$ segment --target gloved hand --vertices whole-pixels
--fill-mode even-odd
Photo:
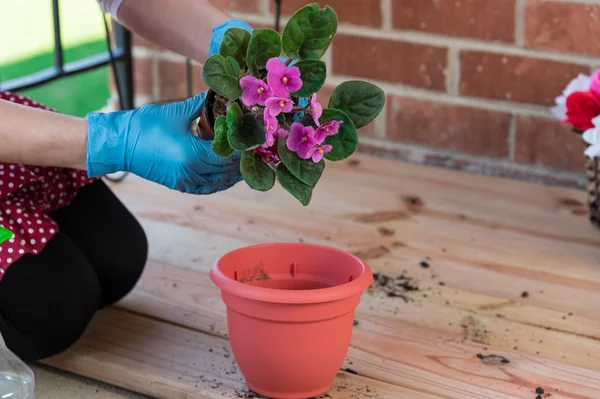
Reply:
[[[147,105],[132,111],[123,111],[105,114],[93,113],[88,114],[88,143],[87,166],[89,178],[120,171],[128,171],[146,179],[186,193],[207,194],[225,190],[242,180],[239,168],[240,155],[236,152],[231,158],[220,158],[212,152],[209,141],[202,140],[194,136],[190,129],[192,122],[199,116],[204,103],[206,91],[185,101],[166,105]],[[250,25],[240,20],[231,20],[214,28],[209,51],[211,55],[218,54],[225,31],[234,27],[252,31]]]
[[[239,168],[239,153],[229,158],[221,158],[213,153],[209,142],[195,137],[190,130],[192,123],[199,115],[204,102],[205,92],[184,101],[165,105],[147,105],[131,111],[122,111],[110,113],[89,113],[88,118],[88,149],[87,160],[88,176],[95,177],[120,171],[128,171],[146,179],[183,192],[197,194],[209,194],[224,190],[242,180]]]

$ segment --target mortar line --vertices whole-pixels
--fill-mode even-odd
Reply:
[[[448,60],[446,82],[446,87],[448,94],[457,96],[460,95],[460,81],[461,77],[460,72],[460,51],[455,47],[449,47],[447,54]]]
[[[508,148],[509,152],[508,159],[514,162],[515,160],[516,145],[517,125],[517,116],[513,114],[510,117],[510,121],[508,137],[507,142],[508,140]]]
[[[495,53],[511,56],[519,56],[537,59],[586,65],[590,65],[600,63],[600,57],[540,49],[532,49],[519,47],[512,43],[506,43],[487,41],[458,37],[451,37],[440,34],[407,30],[397,30],[387,31],[379,29],[362,26],[341,23],[338,29],[338,33],[380,39],[394,40],[429,46],[446,47],[454,46],[461,50],[468,50]],[[243,14],[231,14],[235,16],[247,18],[250,21],[256,23],[268,23],[264,17],[247,16]],[[286,23],[287,19],[282,18],[282,24]]]
[[[393,30],[392,15],[392,0],[380,0],[380,7],[382,19],[382,26],[381,28],[385,31],[389,31]]]
[[[526,2],[528,0],[516,0],[515,5],[515,41],[517,45],[522,47],[525,43],[525,38]]]
[[[388,94],[411,98],[464,106],[501,112],[512,113],[519,115],[542,117],[548,119],[553,119],[548,107],[544,106],[531,104],[510,102],[501,100],[490,99],[477,97],[455,96],[442,92],[431,91],[419,88],[379,81],[374,79],[367,79],[371,82],[379,86]],[[347,80],[355,80],[357,77],[338,75],[328,77],[326,84],[336,86]]]

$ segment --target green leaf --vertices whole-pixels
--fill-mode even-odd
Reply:
[[[202,78],[209,87],[217,93],[226,98],[233,101],[240,97],[242,90],[239,83],[240,77],[240,66],[234,58],[230,57],[226,58],[217,54],[209,58],[204,65],[202,69]]]
[[[302,205],[306,206],[310,203],[313,189],[308,185],[297,179],[286,167],[282,162],[277,166],[276,173],[277,179],[283,188],[299,200]]]
[[[344,111],[353,121],[357,129],[366,126],[376,118],[383,109],[385,102],[385,94],[382,89],[370,83],[362,81],[349,81],[341,84],[334,90],[331,96],[328,107]]]
[[[338,19],[336,13],[330,6],[320,9],[318,4],[314,3],[302,8],[295,13],[288,22],[284,30],[282,39],[284,52],[289,58],[302,60],[307,59],[320,59],[325,53],[329,47],[337,31],[338,23]]]
[[[251,33],[241,28],[230,28],[225,33],[220,48],[219,54],[224,57],[230,56],[236,60],[242,69],[246,64],[246,56],[249,42],[251,37]]]
[[[265,68],[269,59],[281,56],[282,44],[279,33],[271,29],[262,28],[253,31],[248,47],[246,60],[251,74],[258,77],[260,70]]]
[[[266,132],[253,115],[249,114],[244,115],[238,103],[233,103],[227,114],[227,127],[228,129],[227,136],[229,144],[236,150],[245,151],[262,144],[266,141]]]
[[[323,159],[318,163],[313,162],[311,159],[305,160],[298,157],[298,155],[287,148],[285,138],[278,141],[278,154],[281,161],[292,174],[300,181],[314,188],[322,175],[325,167],[325,163]]]
[[[345,159],[354,153],[358,146],[358,135],[357,130],[352,120],[347,114],[340,110],[327,108],[323,110],[323,114],[320,119],[321,123],[329,122],[334,120],[343,122],[340,126],[338,133],[335,135],[327,137],[324,143],[332,146],[333,147],[331,152],[325,154],[325,158],[331,161],[339,161]]]
[[[307,97],[319,91],[323,86],[326,80],[327,70],[325,62],[318,60],[303,60],[295,64],[300,70],[303,84],[302,88],[292,95],[298,97]]]
[[[226,116],[220,116],[216,119],[214,128],[215,136],[214,141],[210,144],[212,149],[215,154],[223,158],[229,157],[233,154],[234,150],[230,145],[228,141],[227,134],[228,129],[227,127]]]
[[[243,178],[250,188],[259,191],[269,191],[275,185],[275,171],[270,166],[265,163],[252,151],[246,151],[242,153],[240,164],[240,170]]]

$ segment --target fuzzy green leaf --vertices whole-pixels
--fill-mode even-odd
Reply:
[[[358,135],[357,130],[352,120],[347,114],[340,110],[327,108],[323,110],[323,114],[320,119],[321,123],[329,122],[334,120],[343,122],[340,126],[338,133],[335,135],[327,137],[324,143],[332,146],[333,147],[331,152],[325,154],[325,158],[331,161],[339,161],[347,158],[355,152],[358,146]]]
[[[325,53],[329,47],[337,31],[338,25],[338,19],[336,13],[330,6],[320,9],[318,4],[312,3],[302,8],[295,13],[288,22],[284,30],[282,39],[284,52],[289,58],[301,60],[310,59],[320,59]]]
[[[214,141],[210,144],[212,149],[215,154],[223,158],[230,157],[234,152],[234,150],[228,142],[227,133],[228,130],[225,116],[220,116],[216,119],[214,128],[215,136]]]
[[[240,164],[240,170],[243,178],[250,188],[259,191],[268,191],[273,188],[275,181],[275,171],[270,166],[265,163],[252,151],[246,151],[242,153]]]
[[[303,84],[302,88],[292,95],[299,97],[307,97],[319,91],[323,86],[326,80],[327,70],[325,62],[318,60],[303,60],[295,64],[300,70]]]
[[[236,150],[245,151],[264,143],[266,140],[266,133],[263,127],[259,124],[254,116],[250,114],[244,115],[238,103],[233,103],[227,114],[227,127],[228,129],[227,136],[229,144]]]
[[[362,81],[349,81],[341,84],[334,90],[331,96],[328,107],[344,111],[353,121],[357,129],[366,126],[376,118],[382,110],[385,104],[385,94],[382,89],[370,83]]]
[[[242,92],[239,82],[240,78],[240,66],[234,58],[230,57],[226,57],[216,54],[209,58],[204,65],[202,69],[202,78],[209,87],[217,93],[226,98],[233,101],[239,98]]]
[[[221,44],[219,54],[224,57],[230,56],[236,60],[242,69],[246,64],[246,58],[249,42],[251,37],[251,33],[241,28],[231,28],[226,31],[223,37],[223,40]]]
[[[281,56],[282,44],[279,33],[271,29],[262,28],[253,31],[248,47],[246,59],[249,71],[253,75],[258,77],[260,70],[264,69],[269,59]]]
[[[314,188],[321,177],[325,167],[325,163],[323,159],[318,163],[313,162],[311,159],[306,160],[302,159],[294,152],[288,149],[284,138],[278,141],[278,154],[281,161],[292,174],[300,181]]]
[[[277,166],[276,173],[277,179],[283,188],[300,201],[302,205],[306,206],[311,202],[313,188],[299,180],[289,171],[283,163],[281,163]]]

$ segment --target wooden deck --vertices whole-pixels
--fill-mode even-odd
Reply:
[[[229,349],[224,310],[218,289],[209,281],[208,272],[214,260],[227,251],[250,244],[277,241],[301,241],[336,246],[361,255],[381,277],[365,295],[357,311],[352,344],[347,360],[327,398],[454,399],[536,399],[535,387],[544,388],[546,398],[600,399],[600,233],[586,221],[585,193],[358,156],[354,161],[328,167],[309,208],[304,208],[280,188],[265,194],[250,191],[243,183],[226,193],[205,197],[183,196],[133,177],[113,188],[145,226],[151,245],[150,263],[139,286],[121,305],[100,313],[81,341],[70,351],[45,363],[160,398],[207,398],[254,397],[246,388]]]

